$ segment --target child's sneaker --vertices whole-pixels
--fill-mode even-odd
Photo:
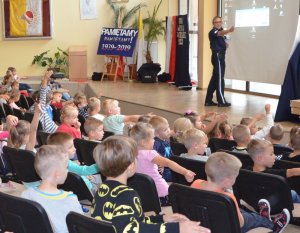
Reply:
[[[290,214],[288,210],[287,209],[283,209],[283,210],[280,214],[275,217],[273,221],[274,225],[274,229],[273,232],[275,233],[279,233],[283,232],[284,229],[288,224],[290,220]]]
[[[260,199],[258,203],[259,213],[260,216],[267,218],[271,221],[270,210],[270,206],[269,202],[265,199]]]

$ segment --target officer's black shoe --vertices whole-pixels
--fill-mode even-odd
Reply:
[[[218,103],[218,107],[230,107],[231,105],[231,103],[227,102],[223,103]]]
[[[208,102],[205,102],[205,106],[217,106],[218,104],[212,101]]]

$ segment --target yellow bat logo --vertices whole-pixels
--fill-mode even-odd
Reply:
[[[139,224],[135,218],[131,218],[130,221],[131,222],[127,225],[123,231],[123,233],[138,233],[139,231]]]
[[[112,190],[110,195],[112,196],[110,197],[114,197],[113,198],[117,196],[121,193],[128,190],[133,190],[127,186],[123,185],[121,185],[117,187]]]
[[[100,220],[101,222],[102,218],[100,216],[96,216],[95,218],[96,220]]]
[[[101,184],[101,185],[98,190],[98,194],[101,198],[102,197],[106,196],[109,192],[109,187],[105,184]]]
[[[108,220],[112,220],[114,210],[115,206],[116,205],[110,202],[106,202],[103,206],[103,216]]]
[[[141,217],[143,212],[142,207],[140,201],[141,200],[137,197],[134,197],[133,201],[136,208],[139,214],[139,217]]]
[[[165,233],[166,232],[166,228],[165,224],[161,224],[160,231],[160,233]]]
[[[126,215],[134,214],[134,211],[132,207],[127,205],[122,205],[118,206],[118,207],[114,209],[114,212],[112,217],[116,217]]]

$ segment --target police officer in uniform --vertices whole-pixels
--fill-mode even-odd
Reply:
[[[212,21],[213,25],[213,29],[209,33],[210,47],[212,51],[212,55],[211,60],[213,67],[213,71],[212,75],[207,91],[205,102],[205,106],[209,106],[228,107],[232,105],[225,100],[224,93],[224,88],[225,84],[224,80],[225,68],[225,56],[227,45],[225,39],[225,35],[229,33],[235,31],[233,26],[226,30],[222,29],[222,18],[218,16],[215,16]],[[213,102],[213,94],[216,90],[217,99],[218,103]]]

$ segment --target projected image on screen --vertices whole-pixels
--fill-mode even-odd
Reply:
[[[292,50],[296,34],[298,23],[300,24],[299,9],[299,1],[283,0],[220,0],[220,11],[223,21],[223,28],[229,28],[235,25],[235,32],[228,34],[232,40],[228,41],[229,46],[226,52],[226,68],[225,79],[231,79],[267,83],[282,84],[286,70],[290,54]]]
[[[235,17],[235,27],[254,27],[265,26],[269,26],[270,22],[270,12],[269,8],[254,8],[250,9],[236,10]]]

